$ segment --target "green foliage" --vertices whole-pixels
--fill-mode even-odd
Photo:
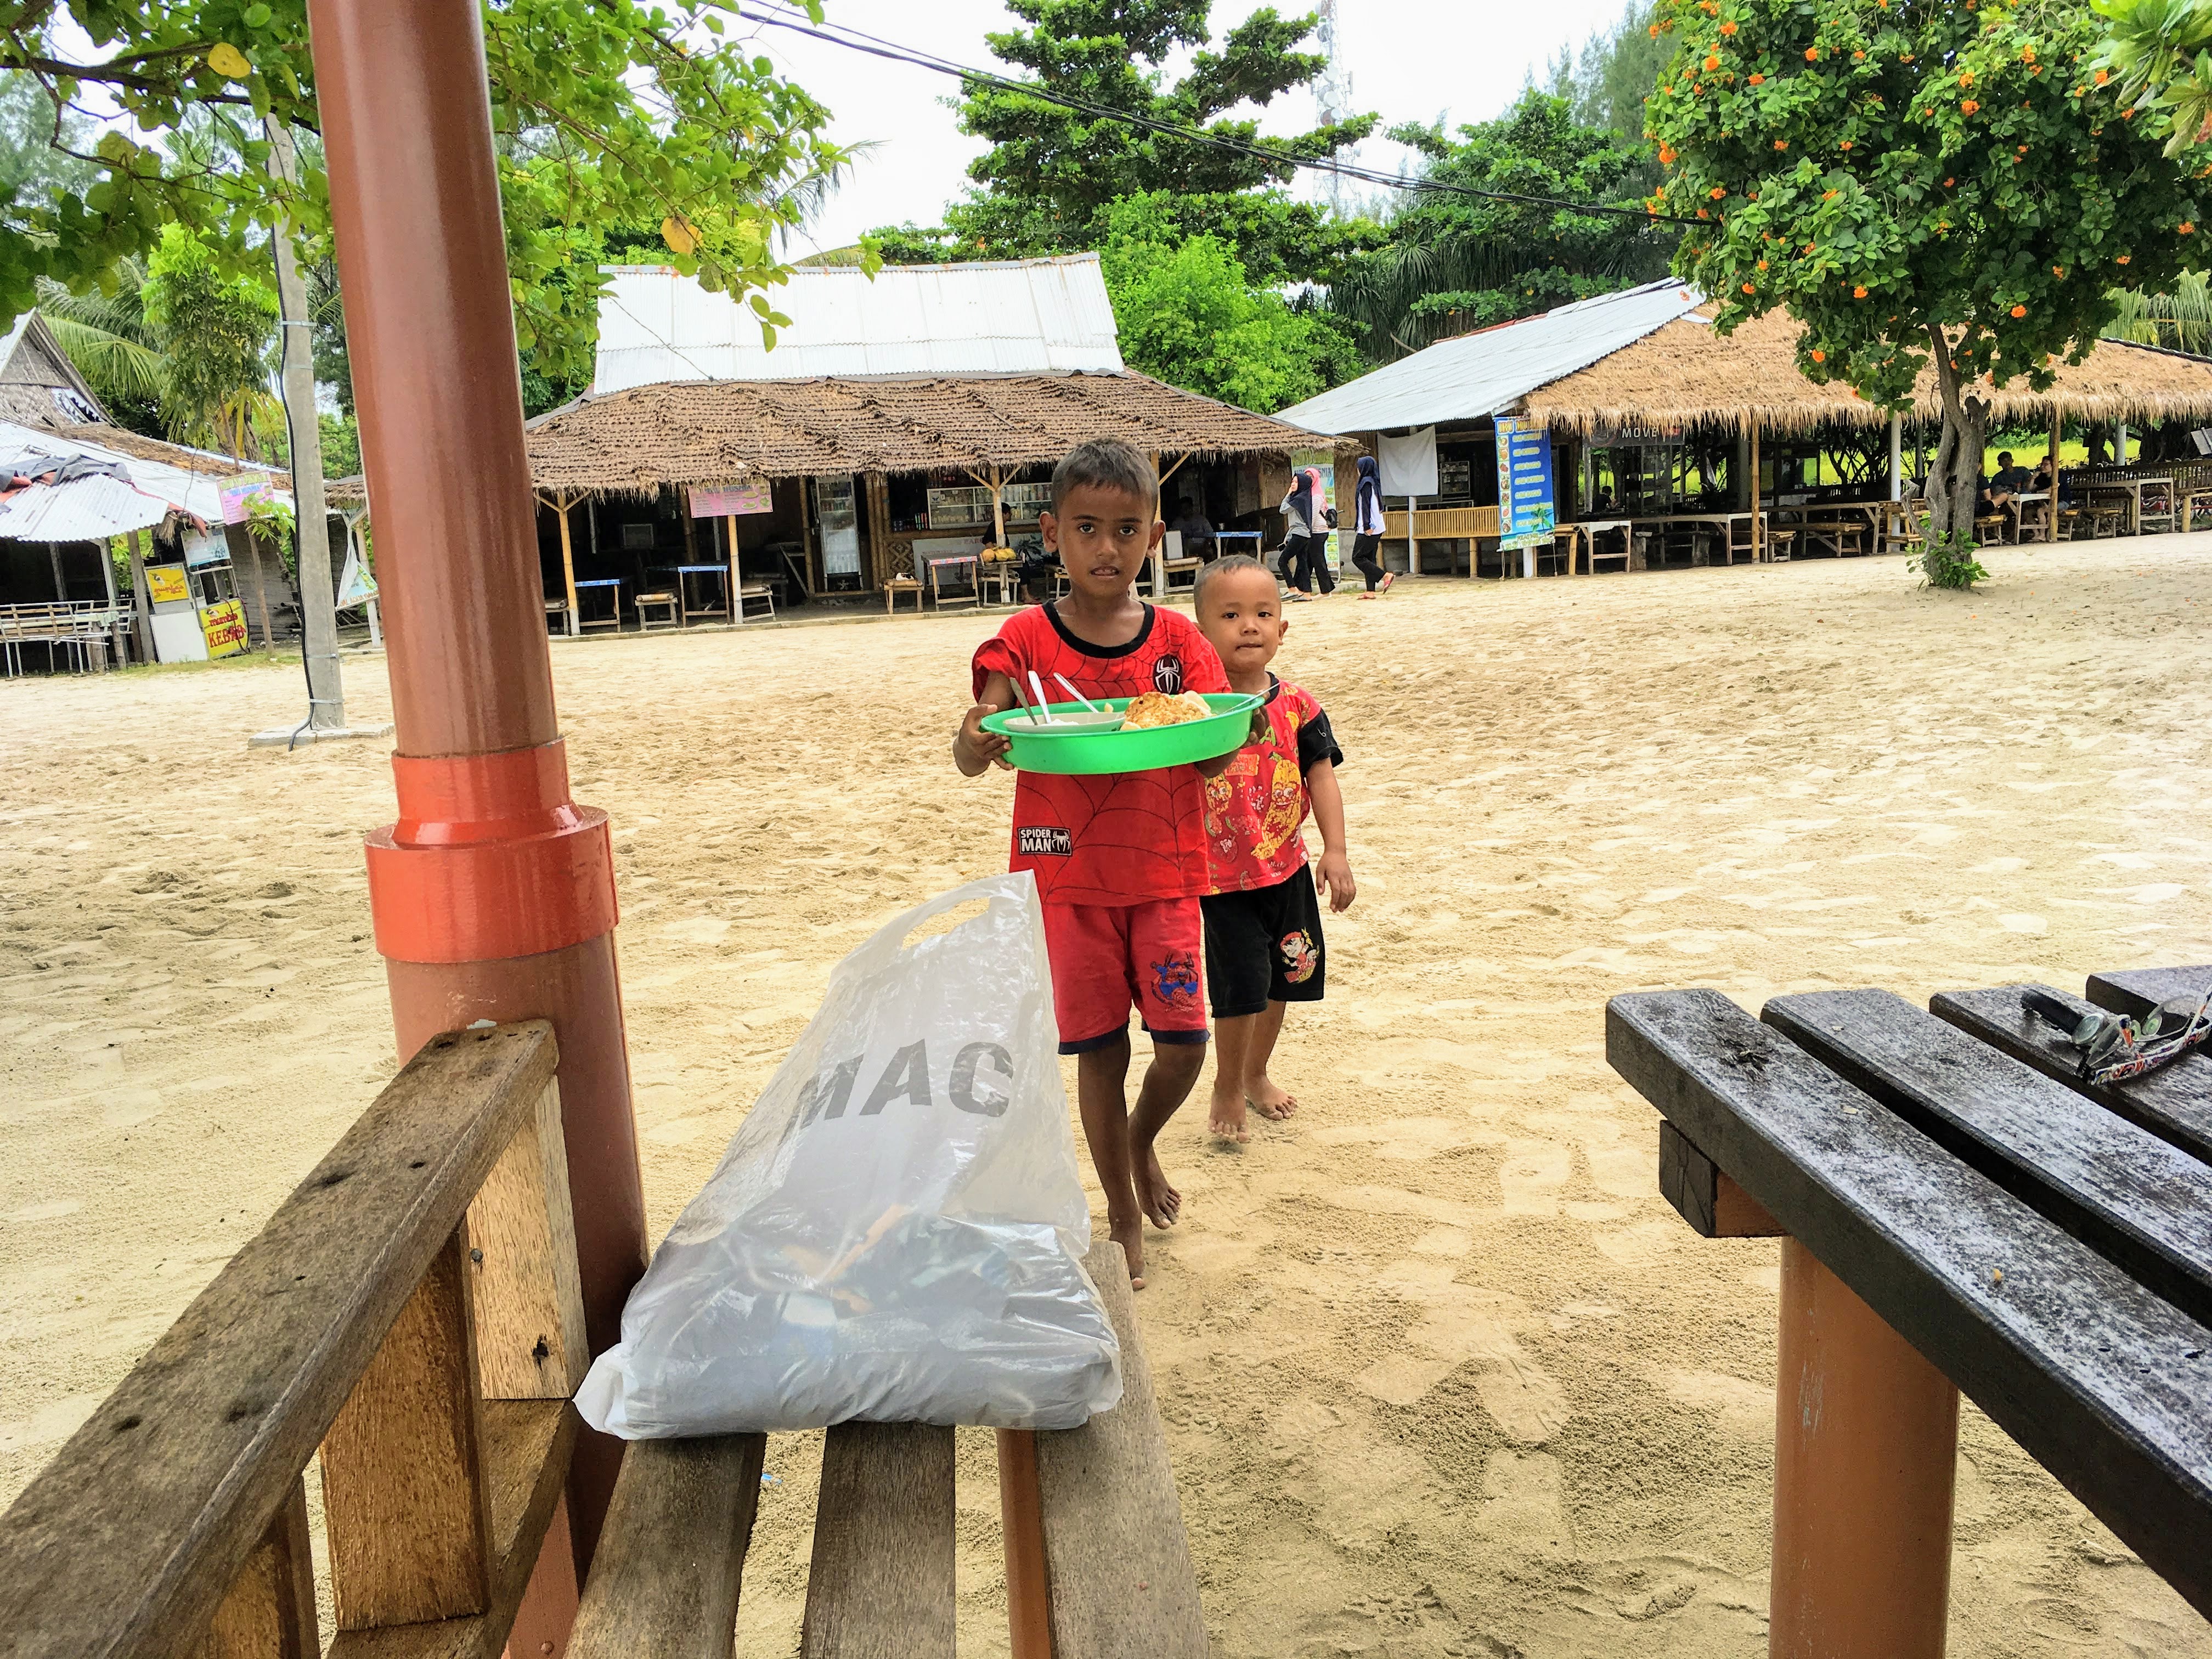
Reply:
[[[2149,293],[2130,290],[2118,294],[2117,314],[2104,331],[2106,337],[2203,356],[2212,356],[2212,284],[2203,272],[2182,273],[2167,293]]]
[[[1925,586],[1959,591],[1971,590],[1978,581],[1989,580],[1989,573],[1974,556],[1978,545],[1969,531],[1961,529],[1946,534],[1930,533],[1926,536],[1921,551],[1907,559],[1907,568],[1922,574]]]
[[[1674,239],[1632,218],[1514,202],[1493,202],[1417,187],[1411,204],[1389,222],[1389,240],[1379,251],[1353,261],[1332,289],[1331,304],[1362,325],[1370,354],[1386,362],[1449,335],[1510,320],[1664,275]],[[1389,136],[1423,152],[1423,182],[1625,206],[1646,161],[1647,146],[1577,121],[1566,98],[1529,89],[1502,118],[1460,129],[1455,141],[1437,127],[1401,126]]]
[[[1277,188],[1293,177],[1295,159],[1329,157],[1373,131],[1376,118],[1364,115],[1287,137],[1261,137],[1256,119],[1231,119],[1228,112],[1246,102],[1261,106],[1316,79],[1326,65],[1320,56],[1294,50],[1313,28],[1312,16],[1286,19],[1264,6],[1230,29],[1217,49],[1210,44],[1209,0],[1010,0],[1009,9],[1031,27],[987,36],[994,54],[1053,90],[1103,106],[1257,146],[1268,155],[1248,155],[1095,117],[981,82],[967,82],[959,105],[962,130],[992,144],[969,170],[978,187],[947,210],[943,228],[899,227],[876,232],[873,240],[892,263],[1034,256],[1098,247],[1109,234],[1109,205],[1126,197],[1171,198],[1173,224],[1231,240],[1248,274],[1260,281],[1327,279],[1346,254],[1374,239],[1373,227],[1339,224],[1316,205],[1292,202]],[[1188,52],[1188,70],[1175,79],[1168,65]]]
[[[1926,4],[1910,0],[1662,0],[1655,27],[1678,34],[1678,50],[1649,107],[1668,179],[1650,204],[1705,221],[1685,239],[1675,268],[1720,301],[1720,329],[1783,306],[1806,324],[1798,366],[1813,380],[1843,380],[1876,404],[1899,404],[1930,356],[1930,327],[1943,330],[1960,378],[2048,387],[2055,356],[2078,361],[2118,310],[2112,285],[2164,286],[2199,258],[2202,185],[2160,155],[2157,131],[2136,121],[2113,84],[2099,85],[2087,60],[2099,45],[2092,16],[2072,4]]]
[[[1572,100],[1575,119],[1583,126],[1605,128],[1631,141],[1642,141],[1645,128],[1644,105],[1671,54],[1671,44],[1648,32],[1657,9],[1654,0],[1632,0],[1611,33],[1595,33],[1585,45],[1575,66],[1561,76]]]
[[[1214,235],[1187,234],[1176,223],[1164,196],[1139,196],[1110,205],[1102,261],[1124,358],[1133,368],[1179,387],[1266,413],[1302,400],[1358,372],[1358,358],[1349,330],[1340,319],[1316,308],[1292,307],[1279,293],[1253,285],[1230,242]]]
[[[787,274],[772,251],[775,232],[799,222],[815,190],[847,157],[821,137],[827,113],[761,54],[691,49],[684,41],[723,33],[735,9],[703,0],[668,9],[626,0],[498,0],[483,12],[517,329],[523,349],[549,376],[588,378],[594,333],[599,226],[621,222],[665,227],[668,243],[656,256],[715,289],[750,295],[765,337],[784,324],[762,293]],[[0,34],[0,70],[36,74],[54,108],[88,100],[112,103],[124,118],[103,127],[88,149],[59,140],[96,178],[79,192],[16,195],[0,222],[0,316],[16,316],[33,302],[41,276],[78,292],[113,290],[127,258],[151,257],[165,223],[191,229],[228,276],[258,275],[266,263],[264,232],[294,214],[309,263],[328,253],[327,181],[318,145],[302,145],[303,179],[295,201],[268,175],[267,118],[308,132],[319,129],[303,0],[173,0],[155,6],[106,0],[33,0],[13,9]],[[73,57],[62,43],[88,39],[96,49]]]
[[[2091,7],[2106,21],[2106,33],[2094,65],[2117,82],[2117,95],[2138,108],[2145,130],[2164,137],[2166,155],[2175,157],[2212,137],[2212,4],[2206,0],[2090,0]]]

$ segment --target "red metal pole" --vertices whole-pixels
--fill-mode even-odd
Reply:
[[[478,0],[309,0],[313,52],[368,494],[374,507],[397,737],[398,820],[368,840],[372,908],[403,1057],[437,1034],[481,1018],[550,1018],[561,1044],[560,1079],[590,1344],[595,1352],[616,1340],[623,1301],[645,1265],[647,1245],[615,950],[612,866],[605,814],[573,804],[553,702]],[[621,1443],[588,1434],[579,1446],[568,1492],[575,1563],[586,1568],[619,1465]]]

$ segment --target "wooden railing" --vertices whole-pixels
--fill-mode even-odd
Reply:
[[[568,1401],[587,1362],[550,1027],[536,1022],[444,1035],[425,1047],[0,1518],[0,1653],[21,1659],[313,1659],[320,1649],[302,1469],[319,1447],[338,1659],[499,1656],[564,1485],[577,1425]]]
[[[1498,507],[1493,505],[1417,509],[1413,531],[1419,539],[1495,538],[1500,534]],[[1406,510],[1396,508],[1384,513],[1383,539],[1406,540],[1407,534]]]

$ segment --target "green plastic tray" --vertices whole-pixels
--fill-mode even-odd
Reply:
[[[1211,759],[1243,747],[1249,732],[1250,712],[1265,700],[1259,694],[1202,694],[1216,712],[1211,718],[1164,727],[1063,732],[1025,730],[1029,710],[1018,709],[988,715],[981,722],[985,730],[1010,738],[1009,761],[1018,769],[1046,773],[1093,775],[1143,771]],[[1083,704],[1070,702],[1048,705],[1053,714],[1083,714]],[[1095,700],[1098,708],[1125,710],[1131,698]]]

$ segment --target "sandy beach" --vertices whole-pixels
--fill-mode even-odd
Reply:
[[[1279,669],[1317,693],[1339,731],[1358,903],[1330,926],[1329,1000],[1291,1018],[1276,1074],[1305,1108],[1237,1150],[1207,1146],[1203,1085],[1161,1143],[1185,1218],[1149,1239],[1142,1316],[1215,1645],[1223,1658],[1763,1655],[1778,1251],[1772,1241],[1699,1241],[1657,1194],[1655,1115],[1603,1062],[1601,1005],[1628,988],[1711,984],[1752,1007],[1784,991],[1880,983],[1918,1000],[1942,988],[2211,959],[2212,535],[1990,551],[1990,586],[1970,596],[1921,592],[1895,559],[1479,585],[1438,580],[1297,608]],[[0,684],[0,1502],[15,1495],[396,1069],[381,962],[371,950],[361,839],[392,814],[388,740],[284,754],[244,744],[305,708],[296,665]],[[623,912],[619,938],[648,1211],[656,1238],[703,1180],[847,951],[895,911],[1003,863],[1010,778],[961,779],[946,757],[974,646],[1000,619],[969,616],[555,644],[555,671],[578,798],[613,815]],[[2212,1656],[2212,1630],[1971,1406],[1962,1425],[1951,1646],[1957,1656]],[[775,1439],[739,1624],[741,1655],[795,1650],[819,1437]],[[963,1651],[1006,1651],[990,1438],[962,1435]],[[349,658],[346,691],[358,717],[387,716],[382,659]]]

